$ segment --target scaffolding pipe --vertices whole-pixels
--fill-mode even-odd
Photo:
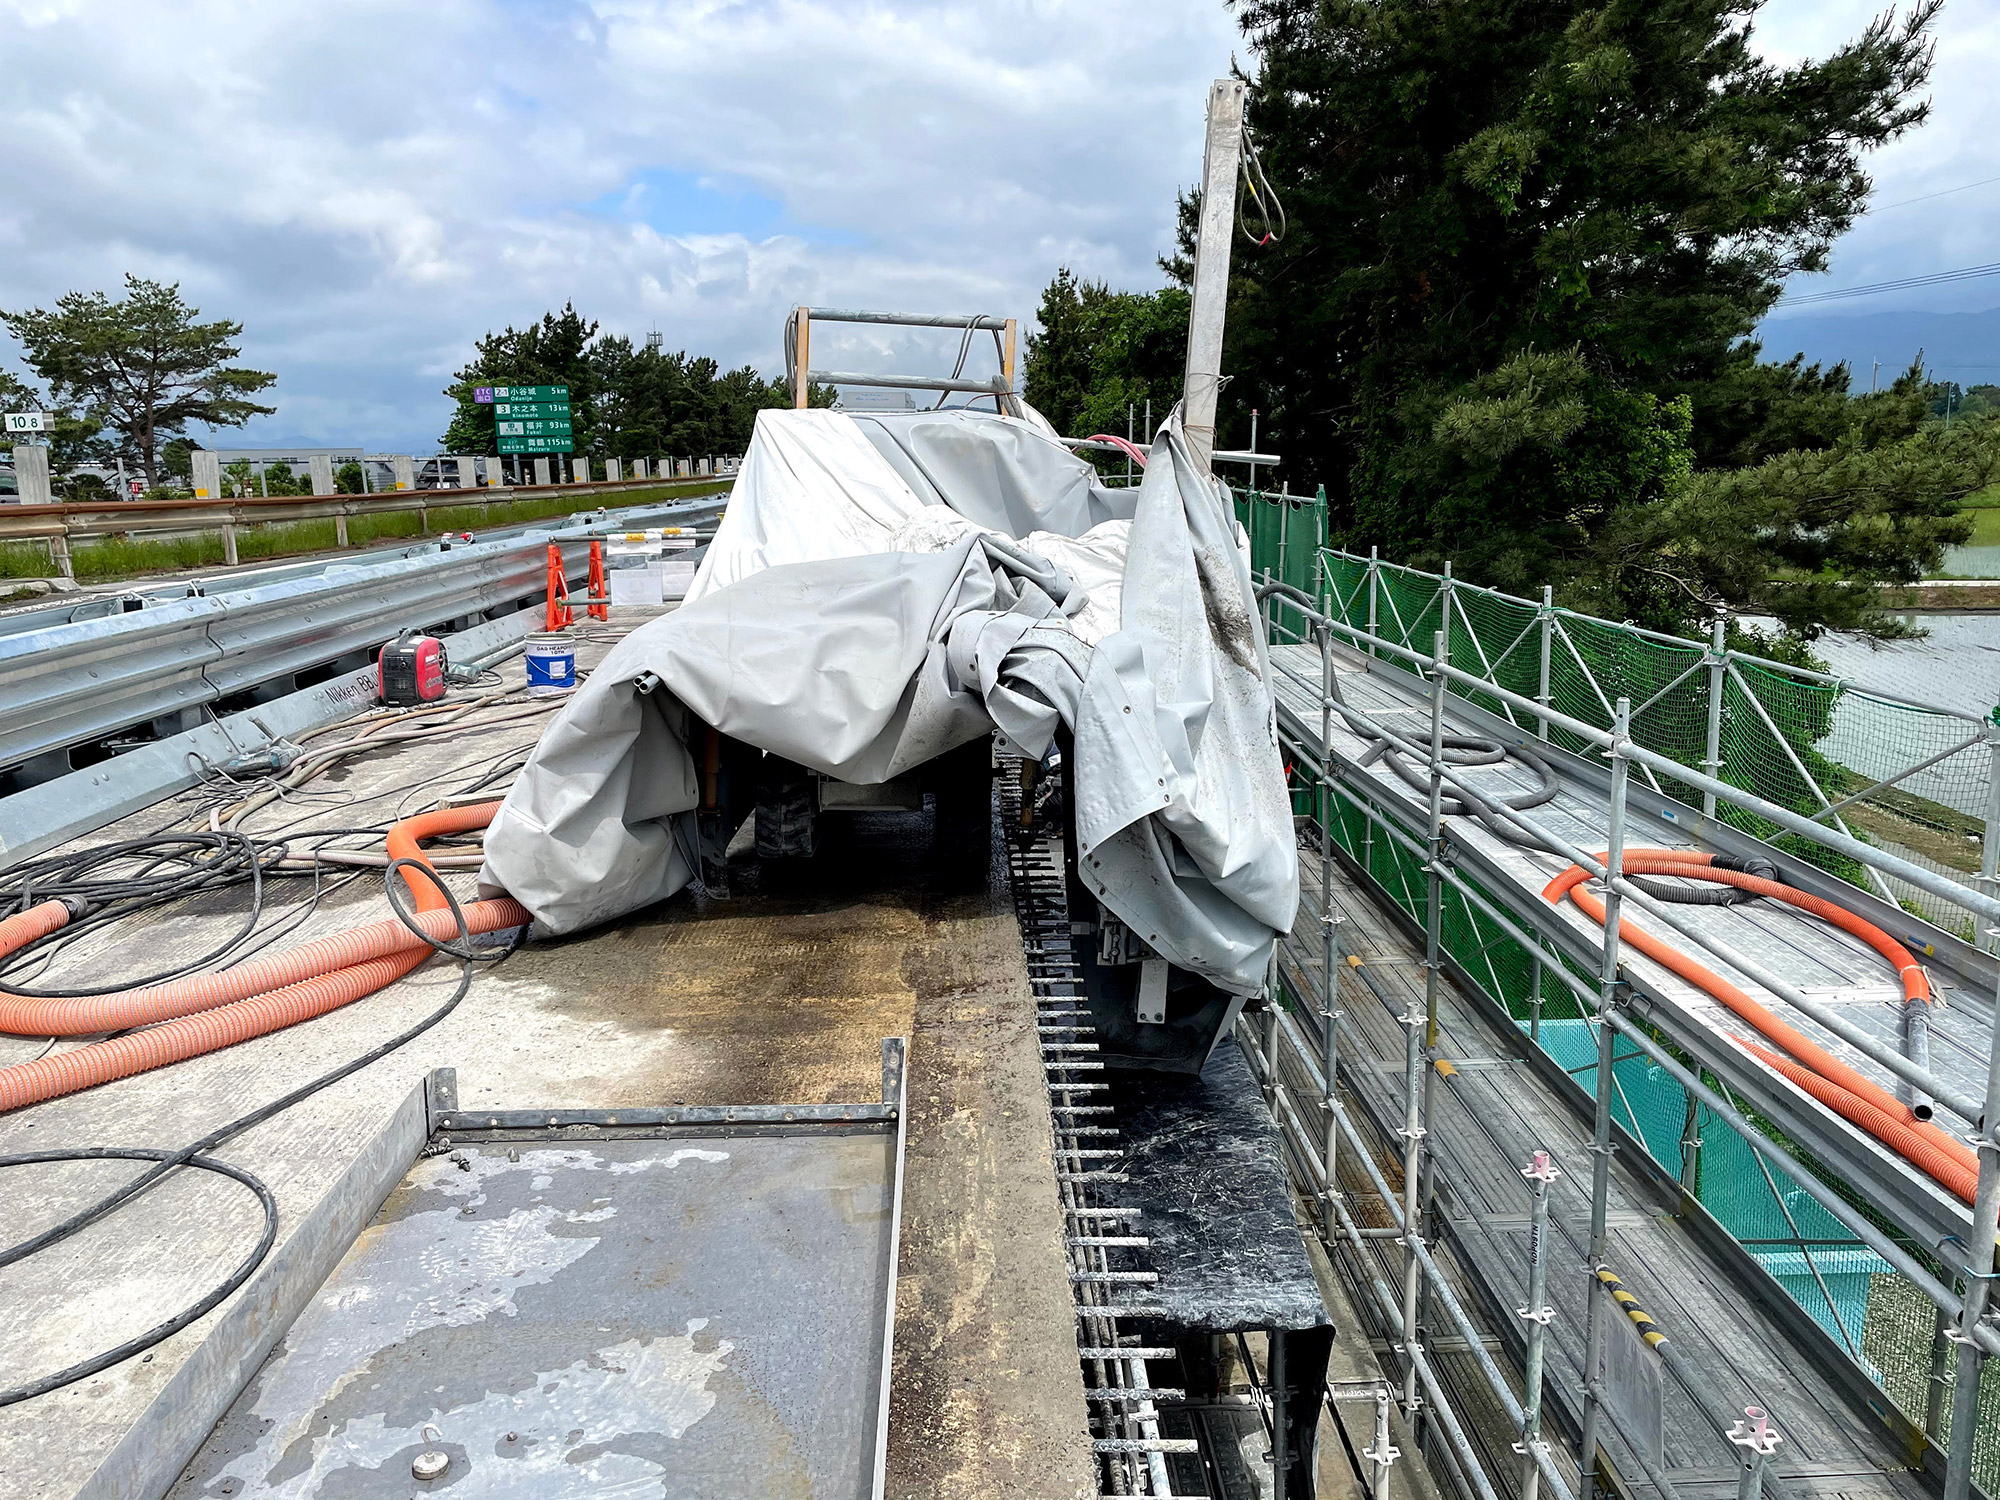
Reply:
[[[1598,1055],[1593,1090],[1595,1106],[1592,1145],[1592,1180],[1588,1269],[1592,1279],[1606,1265],[1610,1159],[1615,1149],[1612,1137],[1613,1032],[1605,1023],[1619,1000],[1618,964],[1622,901],[1616,885],[1623,863],[1623,848],[1629,766],[1624,750],[1629,735],[1630,700],[1620,697],[1615,710],[1612,740],[1608,848],[1605,863],[1607,881],[1598,1003]],[[1597,1431],[1603,1408],[1595,1383],[1586,1380],[1586,1397],[1580,1446],[1581,1486],[1586,1500],[1595,1495],[1597,1487]],[[1601,1338],[1602,1298],[1592,1294],[1587,1303],[1586,1351],[1597,1350]]]
[[[1995,1270],[1996,1236],[2000,1236],[2000,1140],[1995,1133],[2000,1127],[2000,995],[1995,995],[1984,1109],[1976,1141],[1979,1165],[1971,1234],[1966,1246],[1965,1291],[1955,1341],[1960,1349],[1953,1397],[1952,1420],[1944,1500],[1967,1500],[1971,1484],[1985,1351],[1977,1336],[1983,1327]]]
[[[1961,1317],[1964,1303],[1873,1222],[1786,1153],[1780,1151],[1735,1108],[1693,1074],[1642,1029],[1620,1015],[1608,1016],[1607,1023],[1639,1048],[1680,1085],[1698,1098],[1712,1113],[1810,1197],[1950,1316]],[[1990,1354],[2000,1353],[2000,1332],[1981,1322],[1974,1333],[1978,1346]]]
[[[1619,896],[1636,900],[1643,910],[1670,925],[1862,1052],[1963,1119],[1975,1124],[1985,1115],[1985,1105],[1962,1092],[1905,1053],[1862,1030],[1832,1008],[1813,999],[1762,964],[1620,877],[1616,886]],[[1606,878],[1603,861],[1566,841],[1535,819],[1486,795],[1447,768],[1440,775],[1455,790],[1600,879]],[[1419,748],[1336,701],[1330,705],[1362,733],[1389,741],[1393,748],[1413,759],[1424,754]],[[1633,759],[1640,758],[1640,746],[1628,745]],[[1962,896],[1971,894],[1962,887],[1955,887]],[[1442,676],[1455,672],[1446,664]]]
[[[2000,924],[2000,899],[1985,896],[1965,886],[1743,790],[1725,783],[1634,742],[1625,751],[1632,763],[1663,773],[1698,790],[1718,797],[1882,873],[1886,873],[1992,921]],[[1532,713],[1544,712],[1541,706],[1503,686],[1361,630],[1342,621],[1319,616],[1334,629],[1408,660],[1426,673],[1434,671],[1490,697]],[[1608,747],[1612,737],[1603,729],[1550,708],[1546,712],[1551,724],[1596,745]],[[1301,608],[1301,613],[1317,616],[1317,611]]]
[[[1555,1311],[1547,1302],[1547,1249],[1550,1185],[1559,1174],[1546,1151],[1537,1150],[1522,1175],[1531,1182],[1533,1194],[1530,1229],[1528,1299],[1516,1312],[1528,1323],[1524,1361],[1523,1414],[1520,1426],[1523,1459],[1521,1486],[1522,1500],[1539,1500],[1539,1474],[1535,1451],[1540,1445],[1544,1350],[1548,1328]]]
[[[1421,1347],[1406,1342],[1405,1351],[1412,1369],[1424,1386],[1439,1425],[1444,1432],[1457,1464],[1477,1493],[1477,1500],[1500,1500],[1478,1462],[1477,1457]],[[1391,1329],[1396,1329],[1400,1322],[1400,1308],[1394,1293],[1365,1258],[1357,1253],[1356,1259]],[[1328,1200],[1339,1220],[1342,1234],[1353,1235],[1355,1245],[1360,1246],[1359,1229],[1345,1204],[1336,1197]],[[1551,1467],[1547,1471],[1553,1489],[1562,1485],[1561,1475]],[[1496,1394],[1508,1395],[1504,1382],[1496,1387]],[[1571,1500],[1565,1486],[1557,1491],[1566,1500]],[[1483,1355],[1483,1343],[1475,1342],[1472,1347]]]
[[[1919,1286],[1932,1301],[1956,1317],[1963,1304],[1861,1215],[1853,1211],[1788,1156],[1780,1152],[1774,1157],[1781,1169],[1874,1250]],[[1610,1024],[1627,1033],[1748,1143],[1769,1150],[1769,1140],[1755,1132],[1732,1107],[1705,1086],[1690,1082],[1690,1075],[1641,1033],[1630,1032],[1620,1016],[1613,1015]],[[1522,946],[1538,946],[1509,922],[1508,918],[1449,872],[1445,877]],[[1674,915],[1620,877],[1620,887],[1643,906],[1672,922]],[[1980,1325],[1979,1344],[1990,1352],[2000,1352],[2000,1335]],[[1553,970],[1583,999],[1592,998],[1590,991],[1559,965]],[[1595,864],[1594,858],[1565,847],[1562,840],[1550,838],[1562,854],[1578,863]],[[1384,819],[1383,826],[1415,853],[1421,853],[1418,843]],[[1538,827],[1531,820],[1504,807],[1497,809],[1530,830]]]
[[[1471,1319],[1426,1246],[1418,1245],[1416,1258],[1425,1275],[1433,1282],[1440,1302],[1466,1344],[1490,1389],[1516,1428],[1523,1421],[1524,1410],[1486,1346],[1486,1339]],[[1355,1159],[1361,1163],[1373,1187],[1408,1243],[1407,1223],[1401,1216],[1396,1197],[1376,1164],[1345,1105],[1336,1104],[1336,1117]],[[1545,1450],[1532,1455],[1555,1500],[1576,1500],[1561,1473]],[[1330,1201],[1341,1222],[1341,1232],[1358,1247],[1364,1242],[1365,1232],[1356,1225],[1344,1202],[1336,1196]],[[1394,1328],[1400,1326],[1398,1303],[1378,1276],[1370,1269]]]

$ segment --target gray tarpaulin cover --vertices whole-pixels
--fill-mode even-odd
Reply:
[[[1191,461],[1175,420],[1162,430],[1133,507],[1032,422],[966,412],[891,421],[818,411],[766,411],[689,602],[620,641],[548,729],[487,832],[482,887],[509,891],[551,932],[572,932],[669,896],[691,880],[699,786],[691,744],[695,721],[846,782],[878,784],[997,727],[1031,754],[1045,753],[1060,722],[1073,730],[1072,785],[1083,876],[1106,906],[1166,958],[1237,994],[1259,988],[1277,933],[1290,927],[1297,903],[1297,864],[1264,646],[1240,534],[1223,491]]]

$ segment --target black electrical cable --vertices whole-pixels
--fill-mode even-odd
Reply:
[[[468,946],[473,937],[460,903],[435,871],[417,861],[399,858],[383,871],[392,910],[431,949],[461,959],[459,984],[446,1001],[403,1033],[174,1152],[116,1148],[83,1148],[73,1151],[0,1156],[0,1169],[49,1161],[122,1158],[155,1161],[154,1167],[56,1225],[0,1252],[0,1270],[66,1239],[152,1188],[168,1174],[185,1166],[219,1171],[247,1184],[266,1202],[266,1226],[258,1245],[228,1279],[187,1310],[114,1349],[30,1383],[0,1391],[0,1407],[64,1386],[146,1350],[210,1311],[254,1273],[276,1240],[276,1208],[267,1190],[250,1173],[204,1157],[207,1152],[400,1049],[447,1018],[468,994],[477,962],[501,962],[517,949],[522,935],[490,954],[473,953]],[[454,939],[438,939],[423,930],[396,897],[395,878],[400,867],[420,868],[441,892],[458,927]]]
[[[285,845],[232,831],[162,834],[108,844],[24,864],[0,879],[0,913],[13,914],[54,898],[77,904],[82,909],[60,932],[21,946],[10,957],[0,974],[22,967],[59,934],[66,942],[147,906],[249,882],[252,901],[241,928],[216,948],[168,970],[96,986],[32,989],[0,981],[0,991],[32,998],[72,998],[96,996],[170,981],[225,960],[253,936],[264,911],[264,877],[285,856]]]
[[[263,1230],[256,1245],[223,1281],[189,1306],[149,1330],[103,1352],[36,1380],[0,1391],[0,1408],[59,1389],[110,1367],[165,1340],[212,1310],[244,1283],[266,1257],[275,1242],[278,1220],[277,1204],[269,1188],[249,1171],[209,1157],[137,1148],[98,1147],[0,1156],[0,1168],[64,1161],[176,1159],[176,1164],[221,1174],[242,1184],[255,1194],[263,1211]]]

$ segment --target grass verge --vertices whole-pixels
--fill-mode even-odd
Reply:
[[[78,581],[99,581],[224,565],[223,538],[217,532],[153,538],[110,538],[77,544],[72,550],[72,565]],[[590,508],[594,496],[567,493],[508,502],[441,506],[427,511],[427,534],[470,531],[565,516]],[[242,562],[331,551],[336,547],[336,522],[326,519],[236,528],[238,557]],[[355,515],[348,520],[349,547],[422,536],[426,530],[416,511]],[[0,545],[0,578],[47,578],[55,572],[46,544],[30,542]],[[729,486],[730,480],[706,479],[630,490],[605,499],[618,508],[704,494]]]

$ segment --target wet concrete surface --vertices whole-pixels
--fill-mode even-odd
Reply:
[[[911,1036],[911,1112],[891,1445],[899,1494],[1089,1494],[1089,1457],[1033,1020],[1017,930],[999,869],[971,889],[932,867],[925,814],[865,814],[830,832],[816,861],[767,885],[753,865],[739,865],[726,903],[687,894],[576,939],[532,945],[477,975],[459,1010],[418,1040],[229,1143],[219,1155],[258,1174],[278,1202],[277,1278],[252,1284],[149,1352],[58,1391],[0,1410],[0,1495],[39,1497],[161,1494],[408,1165],[423,1128],[419,1087],[430,1068],[453,1066],[467,1107],[866,1101],[880,1097],[880,1039]],[[25,1380],[122,1341],[185,1306],[255,1244],[256,1200],[224,1179],[181,1177],[56,1248],[0,1272],[0,1365]],[[111,1144],[176,1147],[383,1041],[446,999],[459,979],[454,965],[440,961],[318,1021],[0,1118],[0,1152]],[[414,812],[519,759],[541,728],[530,720],[457,741],[374,752],[253,821],[253,832],[299,823],[345,827]],[[137,973],[203,952],[240,921],[244,906],[213,897],[121,924],[66,957],[71,970]],[[5,1184],[17,1239],[65,1216],[126,1175],[123,1166],[89,1163],[12,1169]],[[314,908],[306,883],[287,884],[272,904],[297,918],[281,947],[388,915],[377,873],[326,888]],[[129,837],[191,818],[189,799],[128,818],[102,836]],[[39,1053],[47,1042],[0,1039],[0,1063]],[[644,617],[618,609],[607,638]],[[470,874],[449,877],[462,896],[472,895]],[[586,666],[609,641],[579,652]]]

